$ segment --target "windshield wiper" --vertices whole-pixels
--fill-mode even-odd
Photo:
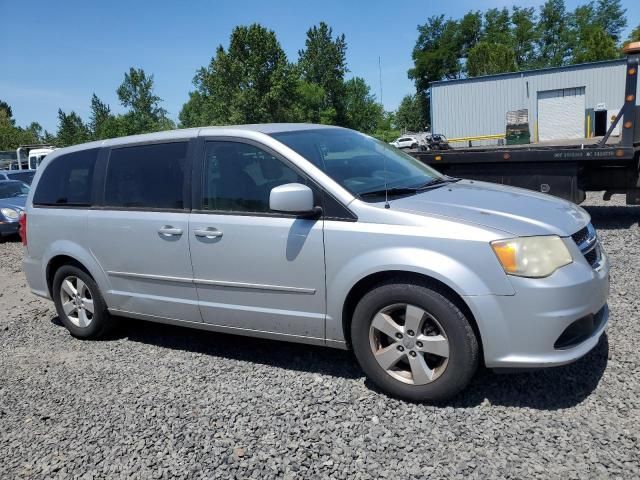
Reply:
[[[386,192],[389,195],[393,195],[410,194],[419,191],[419,189],[414,187],[393,187],[386,189],[374,190],[360,193],[359,196],[361,197],[380,196],[384,196]]]
[[[424,190],[435,186],[439,186],[445,184],[456,182],[460,180],[459,178],[444,176],[446,177],[438,178],[434,179],[426,183],[414,188],[418,191]]]
[[[445,176],[445,177],[433,179],[421,185],[413,187],[392,187],[387,189],[386,192],[389,195],[395,195],[408,194],[420,192],[429,188],[459,181],[459,178]],[[369,191],[358,194],[360,197],[379,196],[385,195],[385,189],[380,189],[378,190]]]

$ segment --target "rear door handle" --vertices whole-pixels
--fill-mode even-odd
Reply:
[[[183,231],[181,228],[174,227],[169,225],[166,225],[158,229],[158,233],[164,236],[178,236],[182,235]]]
[[[220,231],[212,227],[206,227],[208,228],[195,229],[194,234],[196,237],[213,239],[211,238],[219,238],[223,236],[223,232]]]

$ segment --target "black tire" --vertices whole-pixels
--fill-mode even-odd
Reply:
[[[52,289],[54,302],[59,318],[63,324],[74,337],[81,339],[96,339],[101,337],[108,333],[114,327],[114,320],[109,313],[105,302],[101,294],[97,285],[91,276],[83,270],[74,265],[64,265],[55,272]],[[61,290],[62,282],[69,278],[76,278],[81,280],[86,286],[93,301],[93,311],[90,322],[87,326],[79,326],[73,323],[73,322],[64,311]]]
[[[412,149],[416,149],[418,148],[418,144],[417,143],[413,143],[410,148]]]
[[[354,353],[361,367],[368,378],[382,390],[395,397],[411,401],[441,402],[451,398],[467,386],[476,371],[479,361],[479,346],[474,331],[465,315],[446,295],[427,284],[411,284],[400,279],[378,285],[364,295],[356,307],[351,324],[351,337]],[[419,385],[404,382],[395,378],[382,367],[376,359],[370,341],[370,329],[374,316],[386,306],[404,304],[415,306],[432,316],[443,330],[448,342],[448,358],[441,374],[430,383]]]

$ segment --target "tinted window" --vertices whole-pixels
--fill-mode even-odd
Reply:
[[[178,142],[163,144],[145,145],[115,149],[111,151],[107,167],[104,202],[106,206],[139,208],[183,209],[185,204],[184,197],[184,180],[186,163],[187,147],[187,142]]]
[[[252,212],[269,212],[269,198],[271,189],[277,186],[288,183],[306,183],[304,178],[299,175],[291,168],[278,159],[255,146],[234,142],[207,142],[205,156],[202,209],[208,210]]]
[[[13,180],[18,180],[24,182],[28,184],[32,184],[31,183],[35,174],[35,172],[33,171],[26,171],[28,172],[23,172],[13,173],[9,175],[9,178]]]
[[[91,191],[93,172],[99,149],[90,149],[66,154],[54,159],[50,164],[46,166],[38,182],[33,201],[37,205],[56,205],[89,206],[91,201]]]
[[[0,181],[0,198],[5,198],[22,197],[28,195],[29,191],[29,186],[23,182],[17,181]]]

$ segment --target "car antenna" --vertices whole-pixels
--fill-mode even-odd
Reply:
[[[384,208],[389,210],[390,206],[390,205],[388,201],[388,196],[387,175],[387,170],[386,166],[387,162],[387,156],[385,151],[384,154],[383,167],[384,173],[384,177],[385,199],[385,203]],[[385,145],[385,149],[387,148]]]

